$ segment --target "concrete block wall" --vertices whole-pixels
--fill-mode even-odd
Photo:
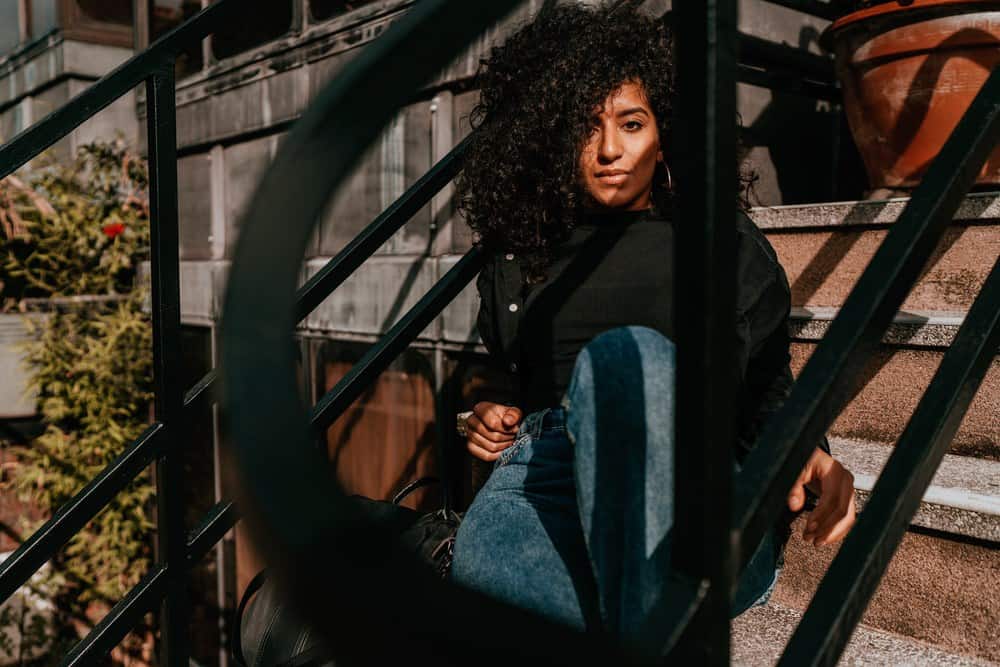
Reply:
[[[57,33],[38,42],[23,52],[0,62],[0,143],[6,142],[31,125],[53,112],[132,55],[131,49],[66,40]],[[135,95],[131,91],[47,150],[45,157],[61,161],[70,158],[80,146],[96,139],[110,140],[120,135],[134,145],[138,144],[140,126],[135,111]]]

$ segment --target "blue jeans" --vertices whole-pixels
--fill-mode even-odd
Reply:
[[[457,534],[451,576],[455,582],[581,630],[603,629],[638,647],[656,645],[656,637],[635,636],[662,627],[652,616],[670,569],[670,531],[673,521],[673,486],[675,355],[673,343],[654,329],[629,325],[604,332],[588,343],[577,356],[570,384],[560,405],[526,415],[512,446],[502,452],[489,479],[473,501]],[[740,577],[732,608],[732,616],[766,601],[778,576],[779,547],[773,534],[768,534]]]

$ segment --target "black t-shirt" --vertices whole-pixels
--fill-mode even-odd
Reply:
[[[518,334],[521,395],[525,414],[557,404],[568,387],[577,355],[587,343],[602,332],[621,326],[638,325],[650,327],[673,339],[673,229],[671,223],[650,209],[643,211],[608,211],[588,214],[571,233],[570,237],[555,249],[553,262],[548,266],[546,282],[528,287]]]

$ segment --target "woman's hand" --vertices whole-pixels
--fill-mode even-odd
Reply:
[[[788,507],[795,512],[801,510],[806,500],[805,490],[806,486],[819,496],[818,504],[809,516],[803,534],[803,539],[817,547],[840,541],[855,523],[856,513],[853,475],[838,462],[820,448],[816,449],[803,469],[788,496]]]
[[[466,420],[467,440],[467,449],[475,457],[488,462],[496,461],[502,451],[513,444],[523,415],[519,408],[491,402],[485,401],[476,404],[473,408],[473,414]]]

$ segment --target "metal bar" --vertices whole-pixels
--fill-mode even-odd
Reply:
[[[367,259],[446,185],[450,182],[461,167],[470,140],[468,136],[436,164],[395,201],[296,292],[296,322],[300,321],[308,315]]]
[[[835,2],[824,2],[820,0],[764,0],[772,4],[785,7],[799,11],[814,16],[832,21],[838,18],[845,13]]]
[[[1000,262],[999,258],[903,433],[878,479],[863,513],[835,557],[780,661],[780,665],[834,665],[866,608],[921,501],[923,495],[948,448],[1000,345]]]
[[[732,474],[734,419],[720,418],[719,406],[731,406],[736,383],[733,338],[735,330],[736,184],[736,64],[737,9],[735,0],[706,0],[678,3],[673,8],[677,54],[677,119],[672,139],[678,173],[690,175],[687,180],[679,180],[675,218],[694,223],[677,226],[678,241],[674,261],[678,275],[690,276],[674,290],[678,309],[676,385],[685,389],[676,393],[676,442],[698,446],[678,446],[675,453],[673,550],[671,556],[679,571],[696,581],[707,580],[711,583],[704,600],[685,630],[671,657],[682,664],[729,664],[729,611],[734,567],[729,528],[721,519],[730,509]]]
[[[181,25],[169,32],[143,52],[131,58],[65,104],[22,132],[0,148],[0,180],[7,176],[75,129],[150,76],[166,59],[170,59],[191,42],[201,39],[247,10],[245,0],[218,0]]]
[[[732,509],[732,528],[740,534],[741,561],[744,565],[783,506],[789,489],[831,423],[850,399],[864,363],[876,349],[884,333],[930,257],[990,152],[1000,139],[1000,68],[994,69],[930,168],[852,291],[800,375],[787,401],[767,425],[737,478],[736,496]]]
[[[138,624],[144,614],[153,609],[165,593],[168,577],[165,566],[159,565],[144,576],[142,580],[126,594],[92,630],[66,655],[61,664],[65,667],[80,667],[97,664]]]
[[[478,274],[485,259],[484,251],[479,247],[474,247],[427,292],[351,369],[340,381],[317,402],[310,415],[310,424],[316,432],[320,432],[334,422],[350,405],[406,347]]]
[[[783,70],[821,83],[834,84],[836,80],[833,57],[817,55],[793,46],[778,43],[753,35],[740,32],[738,36],[739,44],[739,62],[748,65],[765,69],[770,71]]]
[[[184,406],[187,407],[199,400],[212,386],[217,379],[218,371],[214,368],[209,371],[193,386],[186,392],[183,401]]]
[[[239,519],[239,515],[231,501],[219,501],[208,511],[200,524],[189,536],[186,544],[187,554],[186,559],[188,566],[192,566],[208,553],[213,547],[235,524]]]
[[[151,251],[151,264],[155,411],[158,420],[166,425],[168,441],[156,469],[157,509],[157,561],[169,568],[167,594],[161,609],[162,664],[171,667],[188,665],[187,606],[185,579],[186,543],[183,500],[184,474],[180,453],[184,435],[184,393],[178,370],[182,365],[180,346],[180,298],[177,161],[176,154],[176,96],[173,60],[165,60],[147,83]]]
[[[757,86],[780,92],[796,94],[815,99],[838,103],[842,102],[842,92],[840,88],[834,85],[810,80],[779,72],[774,72],[758,69],[745,65],[739,65],[737,77],[739,82]]]
[[[155,423],[150,426],[103,470],[70,500],[57,510],[55,514],[0,564],[0,603],[6,600],[19,588],[78,531],[104,508],[107,503],[113,498],[153,461],[162,445],[163,424]]]

